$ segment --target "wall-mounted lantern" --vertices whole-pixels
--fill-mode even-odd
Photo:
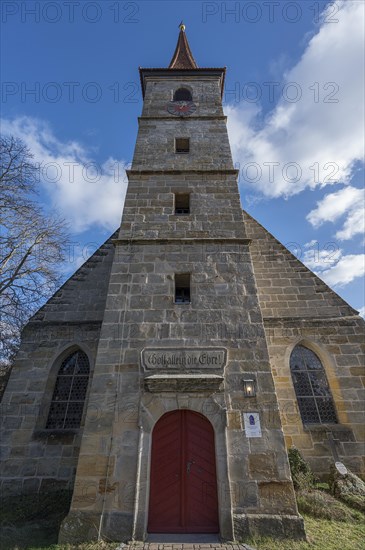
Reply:
[[[243,380],[243,386],[244,396],[247,397],[256,397],[256,387],[255,380],[251,379],[246,379],[248,380]]]

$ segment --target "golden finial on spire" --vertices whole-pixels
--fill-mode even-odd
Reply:
[[[185,31],[185,26],[183,20],[179,25],[180,32],[179,33],[176,48],[172,59],[169,66],[169,69],[194,69],[198,68],[190,49]]]

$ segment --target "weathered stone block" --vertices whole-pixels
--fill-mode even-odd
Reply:
[[[114,457],[110,457],[98,454],[90,456],[88,455],[80,455],[78,466],[78,475],[82,477],[83,476],[89,476],[93,477],[102,476],[106,474],[107,468],[114,468]]]
[[[266,536],[285,539],[291,538],[293,539],[306,540],[303,520],[300,516],[294,515],[272,515],[268,516],[264,514],[248,514],[246,515],[234,514],[234,527],[235,539],[244,542],[249,537]]]
[[[259,496],[262,513],[269,514],[273,514],[277,513],[284,514],[297,514],[297,510],[293,486],[291,482],[281,482],[271,481],[269,482],[259,482]]]
[[[262,480],[268,480],[277,479],[278,476],[277,461],[275,453],[268,452],[264,454],[250,454],[248,458],[249,472],[251,479]]]

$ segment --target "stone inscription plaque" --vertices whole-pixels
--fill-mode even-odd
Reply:
[[[149,371],[160,370],[188,371],[213,370],[222,371],[226,363],[226,348],[145,348],[142,352],[141,357],[142,365],[144,369]]]

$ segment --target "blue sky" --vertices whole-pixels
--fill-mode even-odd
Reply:
[[[70,223],[72,234],[69,256],[64,267],[65,276],[74,271],[119,224],[126,185],[124,169],[132,159],[142,101],[137,67],[167,67],[176,45],[179,23],[183,18],[191,48],[199,66],[228,66],[224,100],[234,161],[240,172],[239,183],[243,207],[250,213],[356,309],[364,308],[364,130],[364,53],[364,2],[357,0],[326,2],[265,0],[233,2],[165,1],[3,1],[1,5],[2,31],[2,131],[22,137],[44,167],[41,198],[46,208],[58,210]]]

